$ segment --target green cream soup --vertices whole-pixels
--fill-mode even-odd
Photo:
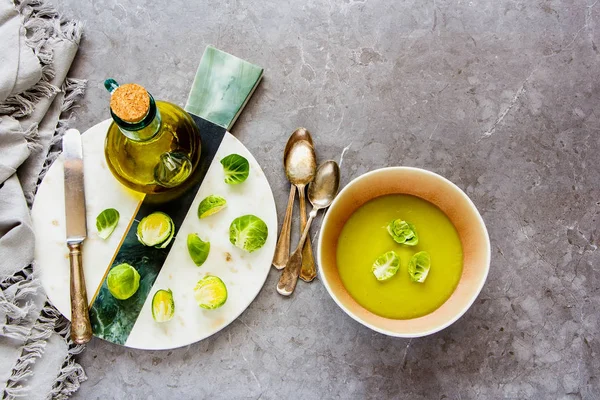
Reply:
[[[463,255],[462,246],[457,232],[453,224],[443,212],[432,203],[411,195],[386,195],[367,202],[352,214],[344,226],[338,240],[337,253],[337,265],[342,282],[349,293],[358,303],[370,311],[380,316],[395,319],[407,319],[419,317],[430,313],[442,305],[450,296],[458,284],[462,271]],[[372,265],[379,256],[393,249],[400,257],[400,267],[397,273],[386,281],[378,281],[373,274]],[[396,243],[387,231],[387,225],[391,221],[399,218],[413,224],[418,234],[418,245],[412,246]],[[411,256],[420,251],[428,251],[431,261],[431,268],[424,283],[412,282],[408,272],[408,264]]]

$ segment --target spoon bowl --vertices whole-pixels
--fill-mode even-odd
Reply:
[[[314,146],[311,134],[306,128],[300,127],[295,130],[290,136],[287,142],[285,147],[283,156],[284,164],[290,150],[295,143],[301,140],[306,140],[311,146]]]
[[[284,161],[284,168],[289,181],[294,185],[299,186],[304,186],[311,182],[315,178],[316,164],[316,158],[314,150],[311,144],[305,140],[299,140],[292,145]]]
[[[340,170],[338,164],[334,161],[327,161],[318,168],[315,179],[309,186],[308,193],[309,200],[315,209],[320,209],[328,207],[332,202],[338,192],[340,181]]]

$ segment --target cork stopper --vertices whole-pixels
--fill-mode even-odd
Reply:
[[[112,94],[110,102],[110,106],[114,114],[122,120],[129,123],[135,123],[140,121],[147,115],[150,105],[150,99],[148,93],[144,87],[131,83],[119,86]]]

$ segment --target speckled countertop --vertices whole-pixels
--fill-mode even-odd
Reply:
[[[293,298],[284,299],[275,292],[277,274],[272,271],[262,292],[246,312],[228,328],[198,344],[168,352],[133,351],[94,339],[80,358],[89,378],[74,397],[80,399],[282,399],[502,399],[597,399],[600,392],[599,332],[600,280],[597,221],[600,204],[600,112],[594,108],[600,104],[600,5],[597,0],[557,1],[420,1],[318,1],[180,1],[54,0],[65,14],[85,21],[85,37],[71,74],[90,80],[87,94],[76,114],[76,125],[81,131],[108,117],[107,96],[101,82],[107,77],[144,84],[154,96],[184,104],[204,47],[209,43],[265,68],[265,78],[232,131],[256,156],[271,183],[282,219],[288,191],[280,159],[287,135],[299,125],[312,131],[320,160],[339,157],[344,147],[343,183],[371,169],[395,164],[428,168],[451,179],[468,193],[485,218],[492,241],[492,263],[488,282],[471,310],[453,326],[433,336],[411,340],[394,339],[372,332],[350,319],[335,305],[319,282],[301,285]]]

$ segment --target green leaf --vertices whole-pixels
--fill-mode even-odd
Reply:
[[[153,319],[157,322],[165,322],[171,320],[174,315],[175,311],[175,305],[171,289],[164,290],[162,289],[156,292],[153,297],[152,302],[152,315]]]
[[[120,218],[120,214],[115,208],[109,208],[104,210],[97,216],[96,221],[96,227],[98,232],[98,236],[106,240],[112,234],[116,227],[118,223]]]
[[[268,235],[268,228],[264,221],[253,215],[245,215],[235,219],[230,226],[230,242],[238,248],[251,252],[260,249],[266,242]]]
[[[122,263],[111,269],[107,277],[107,286],[109,291],[116,299],[125,300],[129,298],[135,294],[139,287],[140,276],[137,270],[132,266],[126,263]]]
[[[194,297],[199,307],[206,309],[215,309],[221,307],[226,302],[228,295],[226,286],[222,280],[215,276],[208,275],[198,281],[194,289]]]
[[[408,270],[410,277],[413,282],[423,283],[426,279],[430,270],[431,263],[430,259],[430,255],[425,251],[421,251],[413,255],[409,261]]]
[[[390,222],[387,227],[388,232],[397,243],[412,246],[418,245],[418,237],[416,229],[414,225],[406,221],[399,219],[397,219]]]
[[[205,218],[218,212],[223,209],[226,205],[226,200],[220,196],[214,195],[210,195],[201,201],[198,208],[198,216],[200,219]]]
[[[198,267],[202,265],[206,260],[209,254],[210,250],[210,242],[205,241],[201,240],[197,234],[192,233],[187,236],[187,243],[188,251],[192,260]]]
[[[145,217],[139,222],[136,233],[138,239],[144,246],[153,246],[159,248],[165,248],[170,242],[174,236],[175,230],[174,224],[171,218],[167,214],[160,212],[155,212]]]
[[[377,258],[374,263],[372,267],[372,271],[375,276],[377,280],[382,281],[388,280],[396,274],[400,266],[400,260],[397,254],[393,251],[389,251],[382,255]]]
[[[238,184],[244,182],[248,178],[250,166],[248,160],[242,156],[237,154],[231,154],[222,159],[221,163],[223,167],[225,175],[225,183],[230,184]]]

